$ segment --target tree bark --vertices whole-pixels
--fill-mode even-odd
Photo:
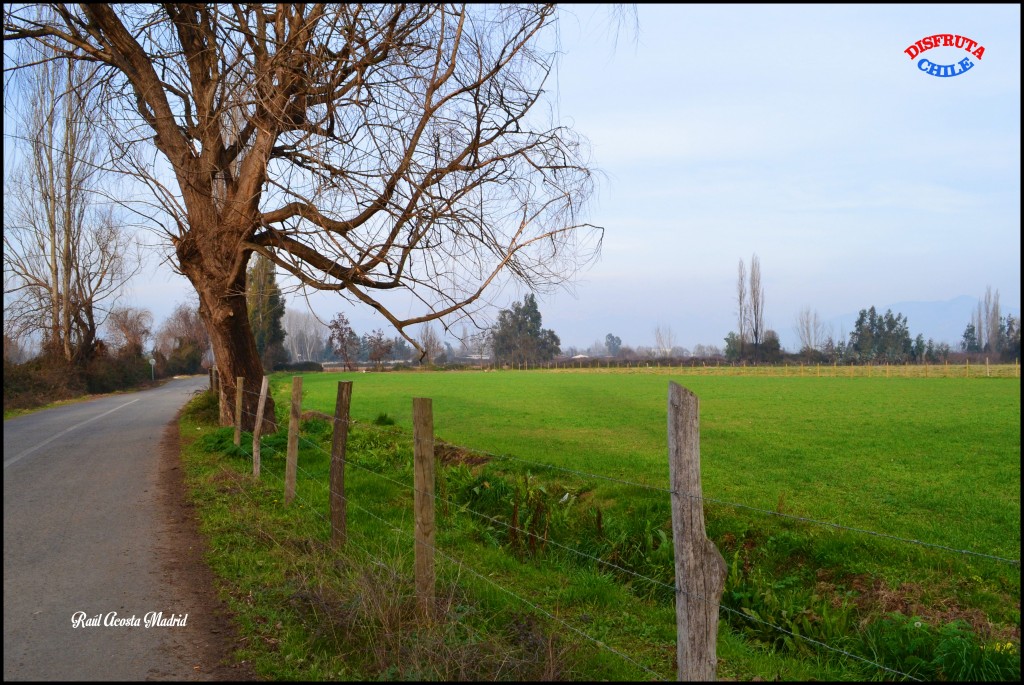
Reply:
[[[200,299],[200,313],[206,323],[220,380],[220,425],[226,426],[234,423],[233,410],[236,399],[236,377],[244,377],[244,387],[256,388],[260,386],[264,372],[248,318],[245,293],[245,268],[240,269],[232,278],[216,278],[209,268],[211,256],[205,250],[186,260],[182,259],[183,271],[195,287]],[[257,393],[243,393],[243,416],[242,431],[253,431],[259,398]],[[273,399],[267,395],[261,434],[277,432]]]

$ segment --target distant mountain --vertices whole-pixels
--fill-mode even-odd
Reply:
[[[970,321],[977,308],[979,298],[963,295],[947,301],[923,302],[901,302],[875,307],[878,314],[883,314],[890,309],[895,313],[906,316],[911,337],[915,338],[920,333],[926,340],[931,339],[936,343],[945,342],[957,350],[967,325]],[[848,340],[859,312],[833,318],[826,321],[826,329],[830,325],[837,340],[841,335]]]

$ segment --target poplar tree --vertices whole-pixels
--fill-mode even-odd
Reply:
[[[249,321],[259,356],[265,370],[272,370],[276,363],[287,361],[287,353],[284,347],[285,333],[282,322],[285,309],[285,303],[276,280],[276,270],[272,262],[261,255],[257,255],[247,273],[246,301]]]

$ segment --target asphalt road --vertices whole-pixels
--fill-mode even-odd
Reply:
[[[131,394],[113,395],[4,421],[4,680],[129,680],[194,679],[201,676],[197,648],[205,616],[198,615],[175,568],[166,504],[167,490],[160,485],[161,443],[167,425],[193,393],[208,382],[205,376],[174,380],[158,388]],[[184,626],[146,627],[146,616],[159,611],[164,619],[188,615]],[[104,625],[114,613],[122,625]],[[98,616],[100,626],[86,624]]]

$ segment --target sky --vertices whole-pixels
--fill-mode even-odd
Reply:
[[[559,36],[562,53],[548,90],[561,121],[590,140],[593,165],[602,172],[587,220],[605,229],[602,256],[568,288],[537,297],[545,326],[560,335],[562,346],[584,348],[612,333],[631,346],[654,346],[654,327],[670,328],[678,346],[717,345],[736,327],[737,262],[760,259],[767,326],[777,331],[785,349],[796,350],[795,319],[805,306],[832,323],[872,306],[983,297],[986,286],[999,291],[1002,312],[1020,315],[1020,5],[801,6],[636,5],[636,20],[616,29],[616,16],[606,7],[571,5],[561,9]],[[151,309],[158,324],[190,293],[189,283],[154,262],[130,292],[130,303]],[[324,293],[308,299],[324,319],[344,309],[358,332],[387,327],[385,320]],[[945,32],[968,37],[986,48],[980,59],[958,48],[935,48],[912,59],[904,50],[924,37]],[[969,58],[975,66],[959,76],[939,79],[917,68],[922,57],[943,65]],[[508,288],[496,300],[504,308],[523,294]],[[305,299],[286,293],[290,305],[305,308]],[[909,320],[911,334],[933,335]]]

